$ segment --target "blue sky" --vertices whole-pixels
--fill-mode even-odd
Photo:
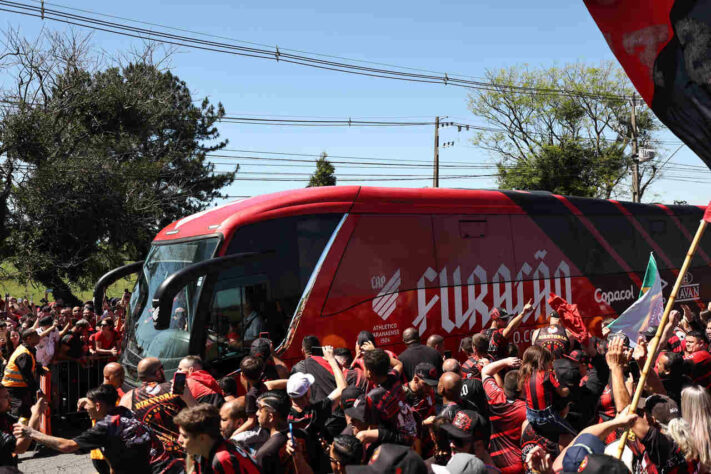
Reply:
[[[85,0],[57,0],[57,4],[269,45],[455,74],[482,78],[487,69],[526,63],[534,67],[580,61],[591,63],[614,59],[581,0],[548,0],[544,2],[485,0],[425,2],[390,1],[330,2],[222,2],[154,1],[92,2]],[[437,115],[474,123],[482,123],[467,111],[465,89],[355,76],[256,59],[181,48],[172,58],[172,71],[188,83],[197,99],[204,96],[223,103],[229,115],[271,117],[386,118],[390,120],[431,120]],[[415,160],[431,164],[433,152],[433,127],[381,128],[313,128],[220,124],[221,135],[230,140],[229,149],[287,153],[318,154]],[[645,200],[666,202],[681,200],[703,205],[711,199],[711,186],[663,179],[653,186]],[[440,163],[465,162],[475,164],[491,164],[495,160],[469,143],[469,134],[450,128],[441,131],[441,141],[455,141],[455,147],[441,149]],[[355,168],[335,165],[342,184],[421,187],[431,185],[431,179],[400,181],[346,181],[348,174],[370,174],[370,180],[382,174],[431,175],[431,168],[403,169]],[[308,179],[305,175],[295,182],[237,181],[226,192],[234,197],[304,187]],[[216,163],[239,162],[245,177],[260,177],[249,173],[311,173],[314,165],[262,167],[259,161],[215,159]],[[92,43],[111,56],[140,41],[95,31]],[[31,37],[41,28],[41,20],[0,12],[3,27],[15,26]],[[441,180],[442,187],[496,188],[494,178]],[[671,161],[696,166],[704,164],[685,147]],[[64,25],[47,21],[45,27],[63,31]],[[667,142],[679,142],[668,131],[660,137]],[[460,174],[482,174],[481,170],[455,170]],[[453,175],[454,171],[443,169],[440,176]],[[227,170],[230,165],[219,164],[218,170]],[[669,143],[667,153],[677,148]]]

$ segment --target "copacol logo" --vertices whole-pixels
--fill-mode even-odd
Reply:
[[[634,286],[630,286],[630,288],[626,290],[620,290],[604,292],[599,288],[596,289],[594,293],[594,298],[596,302],[609,304],[620,301],[625,301],[629,300],[634,299]]]

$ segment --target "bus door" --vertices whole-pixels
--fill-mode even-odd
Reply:
[[[237,369],[236,363],[248,353],[252,341],[267,332],[268,303],[271,299],[268,278],[264,275],[239,276],[229,277],[230,271],[226,271],[215,281],[205,325],[205,361],[216,371],[223,374]]]

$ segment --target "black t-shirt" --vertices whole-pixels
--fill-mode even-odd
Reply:
[[[675,374],[674,376],[668,377],[662,377],[661,381],[669,397],[673,399],[680,407],[681,404],[681,392],[686,386],[693,385],[693,381],[686,375]]]
[[[13,424],[17,423],[19,419],[7,413],[2,413],[0,416],[0,466],[17,466],[17,458],[13,454],[16,447],[16,439],[13,434]]]
[[[286,445],[288,438],[288,429],[283,431],[272,434],[270,437],[255,454],[255,460],[261,471],[266,474],[281,474],[293,471],[293,465],[291,457],[286,450]],[[298,442],[305,444],[303,432],[299,430],[294,430],[294,435]]]
[[[311,401],[319,401],[325,398],[336,389],[336,383],[335,378],[330,368],[330,364],[322,356],[311,356],[304,360],[300,371],[314,376],[314,382],[311,386]]]
[[[257,411],[257,399],[259,396],[267,391],[267,386],[261,381],[249,388],[245,397],[245,411],[248,416],[255,415]]]
[[[92,427],[73,439],[82,449],[100,449],[116,473],[146,474],[161,472],[169,458],[165,452],[162,445],[147,426],[134,418],[131,411],[123,407],[117,407]]]
[[[687,463],[678,445],[669,437],[661,433],[656,427],[650,427],[649,431],[641,441],[652,463],[656,465],[660,474],[689,472],[687,468]]]
[[[456,403],[451,403],[444,406],[441,410],[438,415],[439,416],[447,418],[450,422],[453,421],[455,416],[457,412],[462,410],[464,408]]]
[[[288,416],[288,422],[292,424],[293,428],[297,428],[303,430],[309,437],[317,437],[321,435],[325,422],[332,414],[332,406],[333,402],[328,397],[318,402],[310,404],[301,412],[296,411],[292,406],[290,413]]]
[[[488,402],[482,381],[479,379],[466,379],[462,381],[462,388],[460,393],[461,401],[461,408],[476,411],[487,419],[489,419]]]
[[[83,357],[83,344],[81,340],[79,335],[71,332],[62,337],[60,341],[60,345],[66,345],[70,347],[67,353],[68,356],[75,359]]]
[[[411,344],[411,345],[400,354],[398,358],[403,364],[403,371],[407,379],[410,380],[413,378],[415,367],[422,362],[427,362],[431,364],[437,369],[438,375],[441,374],[442,358],[439,352],[435,349],[419,343]]]

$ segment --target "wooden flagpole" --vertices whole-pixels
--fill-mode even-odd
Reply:
[[[638,404],[651,366],[656,357],[656,353],[659,347],[660,339],[668,320],[669,315],[673,307],[678,292],[696,251],[701,238],[707,226],[706,215],[701,221],[695,236],[692,242],[668,300],[660,323],[658,327],[657,332],[651,343],[645,364],[633,397],[630,410],[635,410]],[[623,434],[621,441],[618,447],[617,458],[621,459],[630,432],[632,428],[628,428]],[[708,209],[705,214],[710,214]],[[709,208],[711,211],[711,202]]]

